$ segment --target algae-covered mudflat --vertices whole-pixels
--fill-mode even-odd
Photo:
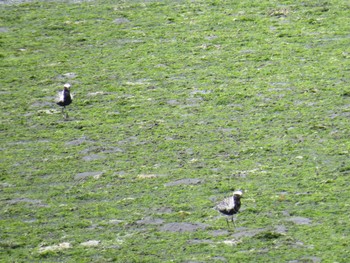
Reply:
[[[0,210],[0,262],[322,262],[347,262],[350,251],[350,214],[349,209],[350,139],[350,3],[344,0],[272,1],[179,0],[175,1],[5,1],[0,2],[1,141]],[[228,228],[224,217],[214,209],[216,203],[231,194],[233,190],[243,190],[242,206],[234,228]],[[54,99],[65,83],[71,83],[73,103],[67,107],[69,118],[64,119]]]

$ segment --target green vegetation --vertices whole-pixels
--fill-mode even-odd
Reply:
[[[93,1],[5,2],[0,5],[1,126],[0,229],[0,262],[347,262],[350,251],[349,172],[350,62],[350,3],[344,0],[276,1],[202,1],[144,1]],[[212,207],[234,189],[243,189],[242,207],[235,229],[227,229],[226,220]],[[75,101],[68,108],[70,119],[64,120],[54,99],[65,82],[71,83]]]

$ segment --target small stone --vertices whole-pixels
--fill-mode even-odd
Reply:
[[[154,174],[141,174],[136,177],[139,179],[150,179],[158,177]]]
[[[85,161],[93,161],[103,159],[107,158],[106,157],[106,156],[98,154],[90,154],[92,155],[88,155],[81,158]]]
[[[113,219],[109,220],[110,225],[111,224],[115,224],[115,225],[119,224],[123,222],[123,220],[116,219]]]
[[[230,246],[235,246],[241,242],[236,240],[232,239],[234,240],[226,240],[222,241],[222,243]]]
[[[70,243],[66,242],[62,242],[64,243],[61,243],[57,245],[47,246],[39,248],[39,253],[44,253],[50,251],[59,251],[65,249],[71,248],[72,247]]]
[[[77,77],[76,73],[70,72],[68,73],[63,74],[64,77],[72,79],[73,78]]]
[[[295,223],[293,224],[302,225],[310,225],[312,222],[312,220],[308,218],[300,217],[290,217],[292,218],[287,218],[286,221],[289,221]]]
[[[78,180],[85,179],[89,177],[93,177],[95,179],[99,179],[103,174],[103,172],[82,172],[84,173],[79,173],[73,178],[76,180]]]
[[[115,24],[123,24],[131,22],[126,18],[118,18],[113,21]]]
[[[81,243],[82,246],[89,247],[95,247],[99,245],[100,243],[100,241],[98,240],[89,240],[89,241]]]

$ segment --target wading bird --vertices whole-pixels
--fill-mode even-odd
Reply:
[[[67,82],[64,86],[64,87],[63,91],[59,92],[59,96],[58,99],[57,104],[62,107],[62,113],[65,119],[69,118],[68,117],[68,113],[66,112],[65,111],[65,107],[71,104],[72,102],[72,97],[70,93],[70,89],[71,85],[68,83]]]
[[[235,222],[233,218],[234,215],[237,214],[241,206],[241,202],[240,200],[242,196],[243,192],[239,190],[240,191],[234,191],[232,196],[226,198],[219,203],[216,206],[219,212],[227,216],[229,216],[226,218],[228,227],[229,227],[229,219],[235,226]],[[231,218],[229,218],[230,215]]]

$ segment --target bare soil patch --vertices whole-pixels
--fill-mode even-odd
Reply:
[[[170,223],[166,224],[160,228],[161,231],[174,232],[193,232],[199,229],[205,229],[210,225],[199,223]]]

